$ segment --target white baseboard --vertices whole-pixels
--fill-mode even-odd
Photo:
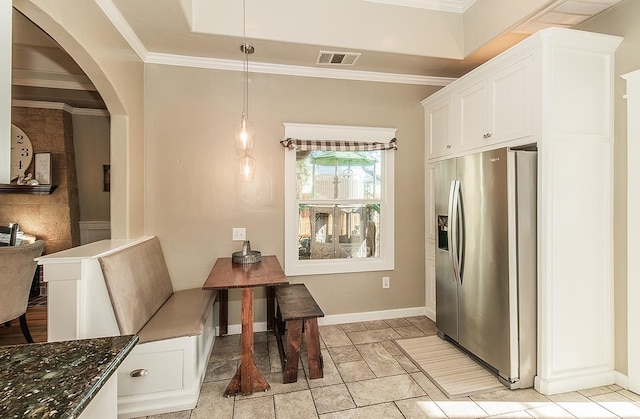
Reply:
[[[619,385],[619,386],[624,388],[627,389],[629,388],[628,377],[628,376],[617,371],[615,371],[615,384]]]
[[[581,373],[577,371],[570,375],[566,375],[549,379],[544,379],[536,375],[534,387],[540,393],[546,395],[550,395],[580,390],[609,385],[616,383],[617,375],[617,371],[612,370],[605,370],[585,371]]]
[[[395,309],[378,311],[329,315],[318,319],[319,326],[350,323],[367,321],[391,319],[396,318],[419,316],[429,316],[425,307],[415,307],[411,308]],[[228,335],[241,334],[241,324],[228,325]],[[254,332],[261,332],[267,330],[266,322],[256,322],[254,325]],[[219,335],[219,327],[216,327],[216,335]]]

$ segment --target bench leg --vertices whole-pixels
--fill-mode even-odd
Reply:
[[[272,286],[266,286],[266,295],[267,325],[267,330],[274,330],[275,302],[275,288]]]
[[[297,382],[300,349],[301,345],[302,324],[302,320],[291,320],[287,322],[287,341],[285,355],[285,367],[283,373],[283,383],[292,383]]]
[[[219,305],[219,335],[223,336],[227,335],[228,331],[228,289],[222,289],[218,291]]]
[[[319,335],[317,318],[305,319],[305,338],[307,346],[308,362],[309,373],[310,379],[314,379],[323,378],[323,361],[320,349]]]

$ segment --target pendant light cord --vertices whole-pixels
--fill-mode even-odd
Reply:
[[[246,118],[248,121],[248,104],[249,100],[248,95],[248,59],[249,53],[248,46],[246,40],[246,0],[243,0],[243,45],[242,49],[244,54],[243,70],[244,76],[244,83],[243,112],[243,118]]]

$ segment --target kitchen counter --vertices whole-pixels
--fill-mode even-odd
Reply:
[[[23,345],[0,347],[0,418],[77,418],[96,396],[118,367],[136,345],[138,337],[133,335]]]

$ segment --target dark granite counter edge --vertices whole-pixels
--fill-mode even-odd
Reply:
[[[137,335],[134,335],[124,348],[120,352],[117,357],[113,359],[100,378],[87,392],[78,402],[77,406],[70,412],[69,418],[77,418],[85,409],[102,388],[109,379],[136,345],[139,339]]]

